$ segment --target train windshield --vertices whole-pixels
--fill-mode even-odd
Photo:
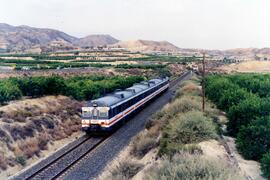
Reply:
[[[87,110],[83,110],[82,112],[82,116],[85,117],[91,117],[91,111]]]
[[[108,116],[108,112],[104,111],[105,112],[100,111],[99,114],[100,117],[103,118],[107,118]]]

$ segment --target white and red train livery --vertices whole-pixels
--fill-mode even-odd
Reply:
[[[168,89],[169,87],[169,78],[168,77],[162,78],[153,79],[134,84],[133,86],[128,88],[124,90],[114,92],[113,94],[109,94],[103,97],[88,102],[86,107],[82,107],[82,129],[87,132],[96,131],[110,131],[114,127],[120,122],[127,118],[138,110],[149,101]]]

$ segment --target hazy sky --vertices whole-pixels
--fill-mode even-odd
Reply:
[[[74,36],[80,37],[92,34],[109,34],[121,40],[145,39],[150,40],[166,40],[175,44],[180,47],[189,48],[227,49],[241,47],[270,47],[270,0],[0,0],[0,22],[7,23],[13,25],[27,25],[37,27],[47,27],[61,30]]]

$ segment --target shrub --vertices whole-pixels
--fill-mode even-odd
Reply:
[[[182,88],[179,89],[176,94],[176,98],[180,97],[184,95],[193,96],[200,96],[201,94],[201,88],[197,85],[195,83],[187,81],[186,83],[182,84]]]
[[[178,115],[176,118],[171,121],[170,122],[167,128],[166,133],[170,140],[171,141],[177,143],[189,144],[190,143],[196,143],[213,138],[215,137],[216,133],[215,127],[211,120],[203,115],[203,113],[198,111],[191,111],[186,113]]]
[[[186,179],[194,180],[198,180],[211,179],[220,180],[237,179],[241,179],[241,178],[234,169],[230,168],[223,163],[204,158],[200,156],[193,156],[187,154],[175,155],[171,161],[165,159],[161,164],[160,167],[152,167],[149,171],[144,179],[151,180],[163,180],[167,179],[182,180],[188,180]]]
[[[161,145],[158,153],[159,155],[163,155],[165,154],[169,157],[171,158],[172,157],[176,154],[179,153],[185,153],[199,155],[203,153],[201,147],[195,144],[181,144],[175,143],[161,142]]]
[[[25,166],[26,164],[26,160],[25,156],[17,156],[16,159],[16,163],[17,161],[20,165]]]
[[[258,160],[261,159],[262,155],[267,152],[270,148],[270,117],[264,117],[266,118],[261,118],[254,120],[249,124],[245,126],[244,127],[243,125],[238,134],[236,142],[237,143],[237,147],[238,149],[245,158],[250,159]]]
[[[201,109],[201,105],[200,102],[198,102],[196,98],[192,98],[191,96],[183,96],[182,98],[178,99],[177,99],[167,106],[162,110],[162,113],[170,117],[174,117],[176,115],[180,113],[183,113],[194,110],[199,110]]]
[[[199,110],[201,109],[201,105],[199,101],[194,97],[188,96],[183,96],[182,98],[178,99],[176,99],[172,102],[163,107],[164,108],[160,111],[156,113],[147,121],[145,125],[147,129],[150,129],[153,125],[157,125],[161,128],[165,127],[170,119],[175,117],[177,114],[182,113],[183,113],[194,110]]]
[[[5,142],[7,143],[11,141],[11,140],[8,134],[7,133],[7,132],[0,128],[0,141]]]
[[[121,180],[130,179],[135,175],[142,169],[143,165],[135,162],[133,161],[128,160],[121,162],[114,168],[110,171],[110,176],[112,176],[107,178],[109,179],[116,180],[123,179]]]
[[[270,179],[270,150],[269,152],[264,154],[261,160],[261,169],[264,177],[268,179]]]
[[[39,155],[40,150],[38,144],[38,142],[36,138],[32,138],[25,140],[25,141],[18,144],[19,148],[23,153],[24,157],[29,158],[33,157],[35,155]]]
[[[174,146],[178,146],[178,144],[187,144],[196,143],[216,137],[216,128],[212,121],[208,118],[204,116],[202,112],[196,111],[192,111],[182,114],[180,114],[176,117],[170,121],[167,127],[164,132],[162,139],[161,138],[160,154],[169,153],[171,147],[174,148]]]
[[[48,135],[44,133],[44,134],[39,135],[38,139],[37,137],[38,146],[40,150],[47,150],[48,148],[47,143],[48,145],[49,140],[49,136]]]
[[[142,157],[148,152],[152,149],[157,146],[157,142],[155,138],[148,136],[148,134],[144,133],[140,133],[133,139],[131,147],[131,154],[135,156],[140,158]]]

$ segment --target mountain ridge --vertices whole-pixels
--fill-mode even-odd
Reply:
[[[45,28],[38,28],[25,25],[15,26],[10,25],[6,23],[0,23],[0,52],[31,52],[35,53],[46,52],[65,51],[72,50],[79,50],[82,48],[87,48],[99,46],[106,46],[110,47],[123,48],[127,49],[131,51],[139,51],[145,53],[161,52],[162,53],[173,53],[190,56],[191,55],[200,55],[204,52],[209,55],[215,56],[228,57],[236,57],[256,59],[261,59],[265,57],[270,58],[270,48],[267,47],[263,48],[239,48],[223,50],[213,49],[180,48],[171,43],[167,41],[163,41],[143,40],[142,39],[125,41],[121,41],[115,38],[108,34],[98,34],[90,35],[80,38],[73,36],[61,31],[55,29]]]
[[[12,52],[23,52],[31,50],[36,50],[37,52],[48,51],[67,50],[79,48],[83,46],[92,46],[107,45],[116,43],[120,40],[118,40],[109,35],[90,35],[82,38],[78,38],[70,35],[64,32],[58,30],[46,28],[39,28],[27,26],[26,25],[14,26],[4,23],[0,23],[0,49],[6,50]]]

